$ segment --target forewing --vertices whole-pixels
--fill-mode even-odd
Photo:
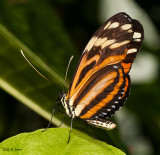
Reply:
[[[140,23],[137,21],[132,19],[125,13],[120,13],[115,15],[108,20],[96,31],[87,45],[81,57],[71,83],[70,86],[66,100],[72,99],[71,103],[70,101],[70,106],[74,105],[74,101],[77,96],[86,83],[94,73],[103,68],[109,65],[116,64],[120,62],[123,67],[126,68],[125,72],[128,73],[135,56],[139,49],[143,38],[143,29]],[[138,28],[136,27],[141,27],[141,28],[136,29]],[[134,40],[136,40],[134,45]],[[128,53],[126,52],[129,51]]]

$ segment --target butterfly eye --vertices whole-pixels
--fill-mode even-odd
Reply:
[[[60,92],[56,101],[56,105],[57,103],[58,105],[61,104],[61,100],[64,94],[63,92]]]

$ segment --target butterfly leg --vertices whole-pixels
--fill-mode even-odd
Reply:
[[[64,120],[67,115],[68,114],[65,114],[60,125],[57,127],[61,127],[62,123],[63,125]]]
[[[40,132],[42,132],[46,131],[48,129],[52,122],[53,115],[55,111],[56,110],[62,113],[67,114],[61,111],[55,107],[54,107],[52,112],[51,119],[48,125],[45,129]],[[61,126],[61,125],[63,122],[59,125]]]
[[[72,116],[71,119],[71,125],[69,135],[68,142],[66,143],[69,143],[70,139],[70,135],[72,130],[73,118]]]

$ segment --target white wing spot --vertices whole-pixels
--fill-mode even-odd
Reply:
[[[128,33],[132,33],[134,31],[130,29],[129,28]]]
[[[118,104],[118,101],[115,101],[115,104]]]
[[[111,23],[111,20],[104,28],[104,30],[108,28]]]
[[[112,49],[117,48],[130,42],[129,40],[126,40],[119,43],[115,43],[113,44],[108,48]]]
[[[116,40],[114,39],[112,40],[107,40],[101,45],[102,49],[109,45],[113,44]]]
[[[141,39],[134,39],[135,42],[141,42]]]
[[[115,108],[115,105],[110,106],[113,108]]]
[[[112,67],[117,69],[119,67],[115,65]]]
[[[141,37],[141,33],[137,32],[134,32],[133,38],[140,38]]]
[[[118,99],[121,99],[121,96],[119,96]]]
[[[127,53],[128,54],[132,53],[137,52],[137,49],[136,48],[132,48],[128,50]]]
[[[107,109],[108,112],[112,111],[110,110],[112,109]]]
[[[90,50],[93,46],[95,42],[97,39],[98,38],[94,36],[94,38],[93,36],[87,45],[84,51],[88,50],[89,52]]]
[[[107,115],[107,113],[103,112],[102,113],[103,115]]]
[[[111,24],[108,28],[108,29],[115,28],[119,26],[119,23],[117,22],[115,22]]]
[[[130,24],[124,24],[126,25],[122,25],[121,28],[123,30],[127,30],[131,28],[133,26]]]
[[[104,43],[107,39],[107,37],[103,38],[98,38],[94,44],[94,46],[98,46]]]

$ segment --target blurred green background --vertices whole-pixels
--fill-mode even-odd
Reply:
[[[139,20],[144,27],[145,37],[142,48],[135,61],[130,74],[132,82],[131,93],[124,107],[115,114],[114,120],[118,125],[116,129],[111,131],[106,131],[92,127],[89,127],[90,132],[93,136],[110,144],[122,150],[128,154],[142,154],[146,155],[155,154],[160,154],[160,77],[159,73],[160,45],[160,2],[155,0],[150,1],[138,0],[98,0],[79,0],[40,0],[1,0],[0,3],[0,142],[7,138],[22,132],[29,132],[46,127],[59,92],[62,90],[66,68],[70,57],[74,54],[74,58],[71,64],[67,79],[66,91],[75,69],[78,60],[82,52],[92,35],[100,25],[110,17],[115,14],[122,11],[128,13],[131,17]],[[22,56],[20,52],[21,49],[34,66],[48,78],[49,82],[44,79],[35,72],[29,65]],[[85,123],[81,120],[74,120],[74,127],[82,131],[87,132]],[[59,125],[64,116],[56,111],[53,122],[55,126]],[[64,127],[70,126],[70,120],[68,117],[64,122]],[[58,107],[64,111],[63,107]]]

